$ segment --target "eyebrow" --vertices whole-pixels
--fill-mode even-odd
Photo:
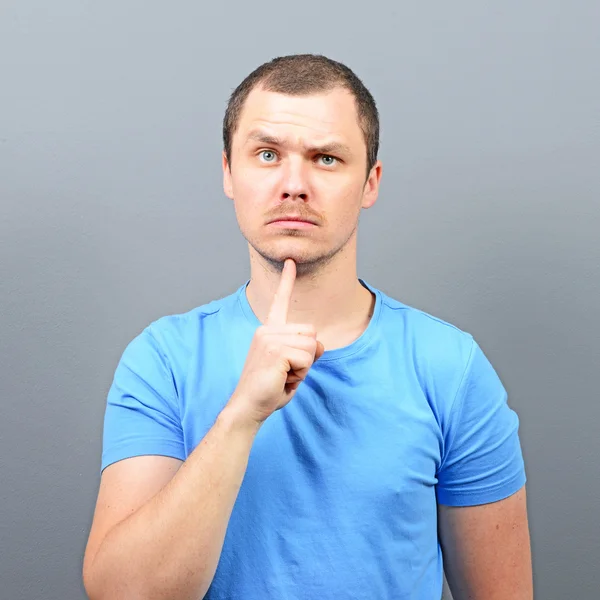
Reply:
[[[305,150],[309,153],[332,154],[340,154],[353,155],[350,147],[345,144],[338,142],[331,142],[321,145],[305,146]],[[265,133],[257,130],[250,132],[246,141],[256,141],[268,145],[284,147],[287,145],[285,140]]]

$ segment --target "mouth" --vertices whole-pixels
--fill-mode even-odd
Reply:
[[[274,220],[269,223],[269,225],[286,228],[308,228],[316,226],[315,222],[311,220],[295,216],[286,216]]]

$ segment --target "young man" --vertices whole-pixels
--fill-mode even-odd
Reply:
[[[151,324],[127,346],[116,371],[107,402],[100,491],[84,561],[84,583],[91,600],[146,599],[433,600],[441,597],[444,566],[455,600],[529,600],[533,597],[524,467],[518,435],[518,417],[508,406],[505,390],[485,355],[469,334],[393,299],[356,276],[356,237],[359,212],[375,204],[382,172],[377,156],[379,130],[377,109],[370,93],[347,67],[321,56],[297,55],[273,60],[253,72],[233,93],[225,116],[223,165],[225,194],[233,200],[240,228],[249,245],[252,278],[233,294],[181,315],[165,317]]]

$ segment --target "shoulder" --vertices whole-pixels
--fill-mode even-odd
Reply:
[[[449,322],[418,308],[406,304],[380,291],[382,298],[382,319],[385,325],[394,329],[396,335],[401,335],[405,350],[410,352],[414,358],[440,365],[448,364],[453,367],[466,366],[472,353],[475,342],[473,336],[468,332]]]
[[[468,370],[477,346],[476,342],[470,333],[447,321],[418,308],[406,304],[380,291],[381,301],[380,330],[387,343],[401,349],[403,362],[416,376],[430,403],[439,407],[451,404]]]
[[[145,337],[169,358],[186,356],[198,346],[200,338],[211,334],[212,329],[216,326],[218,327],[223,319],[227,320],[238,297],[239,290],[233,293],[198,306],[188,311],[165,315],[149,323],[138,337]]]

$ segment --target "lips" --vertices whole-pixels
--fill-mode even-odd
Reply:
[[[274,219],[269,223],[273,223],[283,221],[289,221],[302,222],[312,224],[317,224],[313,220],[305,218],[298,216],[285,216]]]

